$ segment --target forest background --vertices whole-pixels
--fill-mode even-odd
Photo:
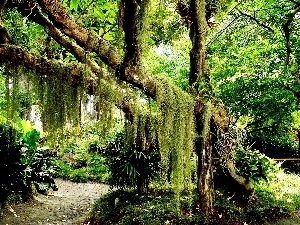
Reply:
[[[23,165],[31,165],[36,152],[40,133],[23,127],[31,127],[19,118],[27,119],[31,105],[38,105],[43,125],[44,140],[61,158],[71,151],[72,166],[83,167],[92,162],[90,152],[96,153],[93,159],[101,158],[94,175],[106,170],[101,164],[107,159],[112,185],[123,188],[129,186],[133,187],[140,193],[148,193],[152,179],[170,184],[177,209],[181,207],[181,193],[189,193],[196,187],[198,197],[194,206],[210,220],[221,210],[216,208],[217,190],[226,190],[230,193],[239,192],[239,198],[249,201],[255,194],[255,183],[262,179],[268,180],[276,166],[269,158],[297,157],[299,152],[299,59],[299,19],[300,3],[294,0],[268,1],[191,0],[181,1],[100,1],[55,0],[17,1],[5,1],[1,2],[0,38],[1,86],[1,109],[3,124],[9,122],[14,129],[19,126],[23,133],[4,144],[7,152],[20,151],[18,145],[11,147],[10,141],[19,140],[28,147],[26,153],[21,156]],[[40,177],[33,178],[32,172],[26,188],[31,189],[31,182],[36,182]],[[291,163],[288,169],[298,172],[297,163]],[[86,125],[85,121],[94,116],[94,125]],[[10,128],[3,126],[3,132],[11,133]],[[3,167],[8,166],[3,156]],[[8,186],[2,186],[3,190],[9,191]],[[92,108],[88,112],[92,115],[87,116],[87,107]],[[80,142],[73,141],[76,136]],[[187,205],[193,205],[192,200]]]

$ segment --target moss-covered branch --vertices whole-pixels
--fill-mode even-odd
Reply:
[[[100,59],[107,65],[111,68],[117,70],[116,75],[118,78],[139,88],[143,91],[150,97],[155,97],[155,90],[156,85],[155,80],[153,77],[146,73],[141,74],[139,70],[133,69],[125,69],[121,67],[123,60],[123,58],[119,52],[115,47],[111,45],[101,37],[94,32],[81,27],[76,22],[70,15],[66,9],[65,9],[60,1],[56,0],[38,0],[37,2],[42,9],[48,16],[50,20],[56,28],[66,35],[70,37],[75,40],[77,44],[87,51],[95,52]],[[33,6],[37,7],[30,1],[26,1],[19,10],[25,12],[29,13],[35,9]],[[48,25],[33,19],[36,22],[45,27]],[[63,46],[67,49],[69,47]]]
[[[42,7],[43,11],[47,14],[49,18],[58,29],[62,32],[68,36],[72,38],[82,47],[88,51],[95,52],[101,59],[104,62],[109,66],[114,69],[118,68],[118,67],[122,61],[122,57],[116,49],[101,37],[94,32],[81,27],[76,22],[70,15],[59,0],[37,0],[38,4]]]
[[[101,75],[100,71],[100,67],[94,62],[90,59],[86,51],[86,50],[81,47],[75,42],[71,40],[61,32],[58,28],[54,26],[48,18],[42,14],[42,13],[38,7],[35,7],[31,9],[30,14],[29,11],[25,8],[20,8],[19,10],[22,14],[23,16],[28,17],[33,21],[43,26],[47,34],[52,37],[55,41],[65,48],[72,54],[74,55],[79,62],[84,63],[97,75]]]
[[[81,93],[89,91],[89,94],[100,94],[106,98],[106,101],[118,107],[130,116],[133,112],[130,94],[126,93],[126,88],[118,86],[118,83],[112,80],[96,79],[94,73],[87,67],[83,64],[77,63],[63,63],[53,59],[51,60],[36,56],[19,47],[11,45],[4,45],[0,47],[0,64],[9,63],[17,67],[22,66],[33,72],[36,74],[32,81],[40,84],[43,83],[46,85],[51,84],[58,86],[48,90],[48,95],[52,91],[57,91],[57,94],[60,86],[64,86],[63,88],[71,87],[74,91],[77,88],[82,88]],[[58,102],[60,97],[58,96],[57,98],[49,96],[54,99],[55,108],[49,108],[49,110],[53,110],[63,105]],[[37,91],[42,95],[45,94],[42,88]],[[61,96],[67,94],[62,90]],[[57,95],[56,92],[51,94]],[[51,115],[54,113],[48,113]],[[48,99],[48,104],[50,100]]]

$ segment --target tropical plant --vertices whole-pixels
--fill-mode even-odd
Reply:
[[[39,192],[43,193],[51,188],[55,191],[57,188],[51,176],[55,169],[55,167],[52,159],[48,158],[46,154],[49,150],[46,148],[42,148],[38,147],[37,142],[39,139],[39,133],[35,130],[31,130],[23,134],[20,130],[11,125],[3,124],[0,127],[0,136],[1,140],[0,142],[1,174],[0,178],[1,182],[0,188],[1,196],[1,202],[3,205],[8,196],[16,194],[16,195],[20,194],[22,198],[26,199],[27,196],[31,194],[34,189]]]
[[[151,180],[159,174],[160,170],[160,156],[157,144],[150,146],[147,150],[143,150],[136,147],[130,145],[124,141],[124,132],[117,135],[115,140],[110,142],[109,146],[104,150],[104,155],[107,159],[107,164],[109,167],[110,172],[110,176],[109,183],[114,187],[126,188],[127,187],[133,187],[140,192],[144,192],[148,191],[148,186]]]

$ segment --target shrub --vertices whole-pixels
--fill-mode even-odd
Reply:
[[[73,171],[73,172],[70,176],[70,180],[74,182],[82,182],[84,183],[88,181],[89,177],[88,173],[86,168],[79,168],[81,169],[77,169]]]
[[[103,152],[107,159],[107,163],[109,167],[111,173],[111,177],[109,181],[110,184],[115,187],[125,188],[126,187],[132,187],[136,188],[139,192],[147,191],[150,180],[156,176],[160,170],[159,167],[160,156],[159,151],[157,145],[151,145],[147,151],[142,150],[128,145],[125,141],[125,136],[123,132],[117,135],[116,139],[109,144],[107,149]]]
[[[3,205],[10,193],[14,192],[16,193],[20,192],[25,195],[30,192],[30,188],[27,182],[24,182],[25,174],[25,170],[26,166],[21,164],[20,160],[21,158],[21,151],[22,145],[20,141],[19,141],[21,134],[16,131],[17,130],[9,126],[1,124],[0,127],[0,172],[1,170],[0,177],[0,196],[1,204]]]
[[[21,150],[21,164],[26,166],[25,171],[25,177],[28,183],[35,186],[36,190],[40,193],[44,192],[51,188],[55,190],[58,188],[55,185],[54,181],[51,176],[55,172],[56,168],[55,165],[54,160],[46,155],[50,149],[46,147],[38,148],[38,142],[40,138],[40,132],[34,129],[30,129],[30,130],[24,133],[22,139],[23,146]]]
[[[197,214],[193,214],[198,210],[194,207],[192,208],[196,211],[182,209],[182,211],[178,211],[176,201],[173,192],[150,192],[145,195],[136,194],[135,192],[119,190],[106,194],[96,201],[92,207],[90,215],[89,224],[117,224],[121,225],[134,224],[149,224],[153,225],[170,224],[185,225],[192,224],[194,225],[199,224],[203,225],[207,224],[204,217],[198,211]],[[181,206],[184,205],[188,196],[181,196],[180,199]]]
[[[257,181],[261,179],[268,181],[268,179],[272,177],[277,170],[278,172],[278,167],[274,161],[265,155],[260,153],[258,150],[245,149],[241,147],[239,147],[236,151],[236,166],[240,175],[244,176],[246,179],[250,180]]]
[[[172,190],[164,186],[157,186],[153,188],[146,194],[138,194],[132,191],[117,190],[109,193],[103,196],[94,203],[90,213],[89,224],[121,224],[149,224],[153,225],[158,224],[191,224],[189,225],[206,224],[216,225],[225,224],[250,224],[254,225],[263,224],[267,221],[271,223],[281,217],[286,216],[291,212],[300,208],[299,192],[300,176],[292,174],[287,174],[280,170],[276,172],[274,179],[270,179],[269,182],[262,180],[255,183],[255,197],[245,204],[241,204],[235,201],[232,194],[220,189],[216,190],[216,213],[209,223],[205,219],[199,210],[198,197],[196,190],[190,195],[180,194],[180,211],[178,211]],[[186,203],[191,201],[191,205]]]
[[[46,191],[50,188],[57,189],[51,176],[51,174],[55,168],[52,160],[44,156],[47,149],[43,148],[38,148],[37,142],[39,138],[39,132],[32,130],[24,133],[24,135],[16,129],[9,125],[0,124],[0,168],[1,172],[0,177],[0,189],[1,203],[3,204],[12,193],[17,193],[24,197],[32,191],[33,184],[38,192],[42,192]]]

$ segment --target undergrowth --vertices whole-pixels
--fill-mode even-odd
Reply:
[[[132,191],[114,191],[107,194],[95,202],[90,213],[89,222],[94,225],[99,224],[149,224],[153,225],[164,224],[215,224],[256,225],[277,220],[300,208],[300,176],[293,174],[288,174],[281,170],[279,170],[273,179],[267,182],[263,180],[255,183],[255,195],[246,201],[240,197],[237,199],[234,192],[229,194],[223,190],[216,190],[216,213],[209,223],[199,210],[196,191],[192,195],[186,195],[182,194],[180,197],[180,211],[176,207],[176,203],[174,199],[174,193],[166,187],[157,186],[148,193],[143,195],[140,195]]]
[[[121,225],[134,224],[149,224],[153,225],[170,224],[207,224],[203,215],[200,214],[195,207],[193,213],[189,208],[190,196],[182,194],[180,198],[181,211],[178,211],[176,199],[174,197],[174,192],[170,191],[172,189],[164,190],[153,190],[146,194],[140,195],[135,192],[128,190],[120,190],[114,191],[102,197],[97,201],[94,204],[90,214],[91,216],[89,220],[90,224],[117,224]]]
[[[89,155],[87,160],[86,165],[80,168],[75,168],[72,164],[62,161],[64,160],[58,159],[56,160],[56,164],[58,168],[56,173],[55,176],[70,180],[74,182],[82,182],[95,181],[105,183],[107,183],[109,176],[108,168],[104,163],[104,158],[97,154],[93,154]]]

